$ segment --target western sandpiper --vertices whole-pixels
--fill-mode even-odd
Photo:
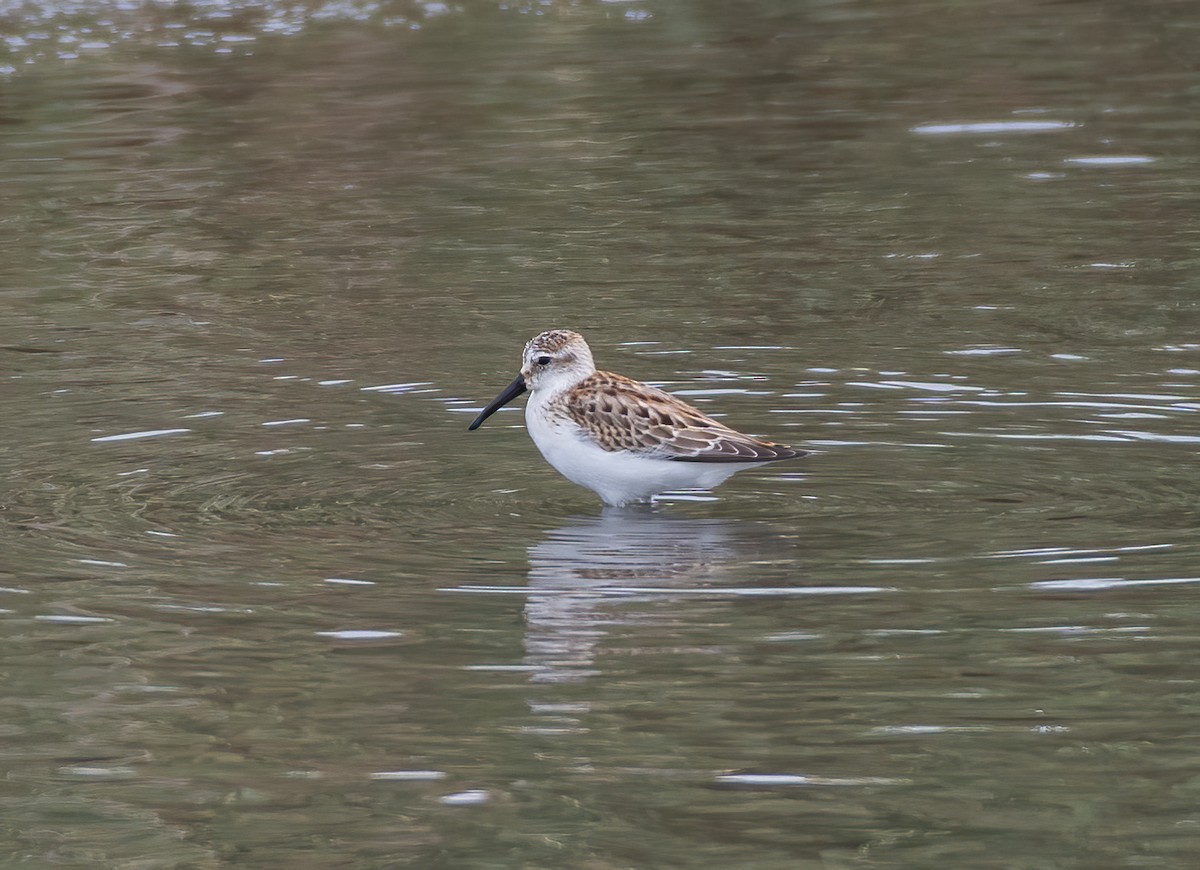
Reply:
[[[596,369],[590,348],[580,334],[566,330],[547,330],[529,341],[524,348],[520,375],[469,424],[473,431],[500,408],[528,390],[531,394],[525,409],[526,428],[546,460],[566,478],[597,493],[607,505],[622,505],[644,501],[669,490],[713,488],[741,469],[803,456],[806,451],[757,439],[728,427],[668,393],[620,375]]]

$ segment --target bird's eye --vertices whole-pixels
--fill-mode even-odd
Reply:
[[[537,358],[536,363],[543,366],[550,364],[552,357],[543,355]]]

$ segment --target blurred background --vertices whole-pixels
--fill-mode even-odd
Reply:
[[[1194,868],[1200,851],[1198,548],[1200,6],[1188,3],[911,0],[189,3],[0,1],[0,452],[5,484],[0,494],[0,866],[92,868],[347,867],[494,868]],[[666,388],[737,428],[816,451],[810,458],[741,473],[715,493],[666,496],[653,510],[613,511],[553,473],[524,434],[519,401],[472,434],[465,424],[515,374],[523,341],[550,326],[582,330],[601,365]]]

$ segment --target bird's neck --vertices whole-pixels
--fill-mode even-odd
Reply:
[[[595,373],[595,368],[587,369],[581,367],[564,372],[535,385],[531,390],[531,401],[541,404],[551,402],[572,390]]]

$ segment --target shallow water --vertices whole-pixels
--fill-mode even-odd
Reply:
[[[0,863],[13,866],[562,868],[1193,867],[1200,852],[1200,767],[1196,764],[1200,363],[1194,45],[1200,14],[1187,5],[1015,3],[990,11],[954,3],[636,4],[197,6],[192,20],[167,7],[25,7],[2,20],[10,54],[0,99],[0,178],[8,195],[0,243],[3,506]],[[817,451],[809,459],[741,473],[711,496],[671,495],[650,510],[606,510],[539,460],[514,406],[468,434],[470,416],[513,377],[523,340],[557,324],[585,332],[602,366],[659,384],[740,428]]]

